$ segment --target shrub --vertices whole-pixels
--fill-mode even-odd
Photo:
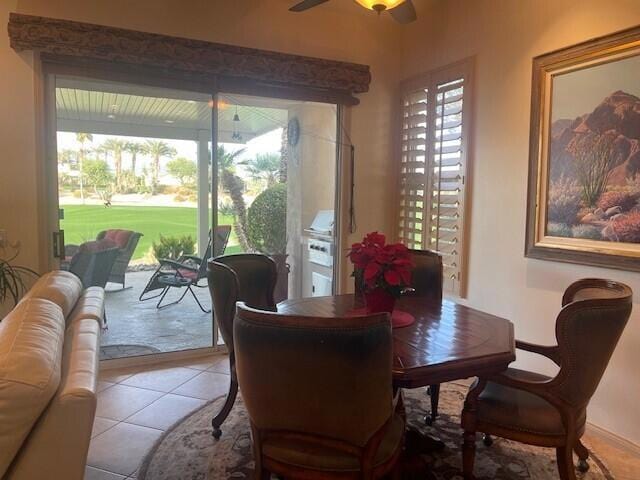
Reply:
[[[283,254],[286,250],[286,223],[287,189],[286,184],[278,184],[265,190],[256,197],[248,211],[248,217],[247,238],[249,245],[253,250],[267,254]]]
[[[573,234],[572,229],[569,225],[561,223],[548,223],[547,228],[547,235],[551,236],[560,237],[572,237]]]
[[[549,189],[548,209],[547,216],[549,222],[570,225],[575,225],[578,221],[578,215],[582,207],[580,190],[574,182],[568,181],[561,177],[559,180],[551,182]]]
[[[188,199],[186,198],[180,194],[178,194],[174,196],[174,201],[179,202],[184,202]]]
[[[600,197],[597,203],[597,206],[605,211],[613,207],[617,206],[621,207],[622,211],[627,211],[634,207],[638,199],[638,195],[627,190],[611,190],[603,193]]]
[[[610,229],[613,235],[611,235],[614,239],[621,242],[636,243],[640,243],[640,212],[631,212],[611,221],[610,225]]]
[[[601,233],[601,229],[593,225],[577,225],[572,228],[572,236],[575,238],[597,240],[602,240],[603,238]]]
[[[193,237],[188,235],[180,237],[167,237],[160,235],[158,242],[153,242],[152,245],[153,254],[156,259],[171,259],[176,260],[182,255],[189,254],[193,254],[195,250],[195,241]]]

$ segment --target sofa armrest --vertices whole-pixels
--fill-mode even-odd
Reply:
[[[100,325],[93,319],[85,318],[77,321],[67,328],[62,359],[62,378],[58,390],[32,430],[7,473],[6,480],[29,480],[39,478],[56,478],[72,480],[83,480],[85,471],[85,467],[97,402],[97,383],[99,359]]]

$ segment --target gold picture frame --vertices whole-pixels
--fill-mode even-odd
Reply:
[[[629,29],[536,57],[533,62],[526,242],[525,256],[532,258],[640,271],[640,158],[632,155],[640,141],[640,123],[635,123],[636,106],[640,122],[640,26]]]

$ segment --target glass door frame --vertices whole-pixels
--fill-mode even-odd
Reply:
[[[346,174],[343,170],[344,132],[345,107],[340,104],[323,102],[315,98],[304,98],[297,95],[287,95],[277,90],[241,87],[230,89],[227,81],[222,89],[216,77],[203,82],[184,80],[162,75],[155,77],[143,74],[114,71],[98,65],[94,66],[73,62],[65,64],[40,58],[40,76],[43,112],[41,120],[43,131],[42,171],[43,175],[40,203],[46,205],[42,214],[45,224],[40,236],[40,249],[43,266],[48,270],[57,269],[60,265],[59,258],[63,251],[64,239],[56,238],[60,231],[58,188],[56,98],[56,76],[70,76],[92,80],[125,83],[144,86],[179,90],[208,95],[211,99],[211,182],[210,186],[211,200],[209,207],[211,214],[210,223],[212,231],[218,224],[218,193],[219,179],[217,151],[218,139],[218,103],[220,94],[250,95],[260,97],[324,103],[336,106],[336,149],[334,223],[334,244],[333,293],[342,290],[343,242],[342,234],[344,221],[342,208]],[[102,361],[119,365],[138,363],[153,362],[160,358],[167,359],[202,355],[227,351],[226,345],[218,345],[218,325],[212,313],[212,346],[198,349],[161,353],[123,359]],[[58,252],[52,251],[57,241]]]

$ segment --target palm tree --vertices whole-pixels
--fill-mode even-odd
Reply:
[[[120,188],[122,181],[122,152],[126,149],[127,143],[126,141],[115,138],[108,138],[101,146],[104,150],[113,152],[115,163],[115,175],[116,189]]]
[[[143,153],[144,153],[144,146],[137,142],[127,142],[125,149],[131,156],[131,172],[135,178],[137,155]]]
[[[218,145],[217,153],[217,157],[219,176],[219,181],[222,188],[230,197],[235,219],[234,229],[242,250],[246,252],[250,251],[247,239],[247,223],[246,206],[243,195],[244,189],[244,183],[240,177],[235,174],[235,169],[237,157],[244,152],[244,148],[235,152],[227,152],[223,145]]]
[[[255,180],[265,180],[268,189],[277,183],[279,178],[280,164],[280,156],[273,153],[267,153],[265,154],[260,154],[245,163],[247,172]]]
[[[92,142],[93,138],[92,134],[88,133],[80,132],[76,132],[76,139],[81,145],[78,158],[79,162],[78,168],[80,173],[79,178],[79,183],[81,200],[84,205],[84,192],[83,171],[84,161],[86,153],[85,146],[85,142]]]
[[[161,140],[147,140],[143,146],[144,153],[152,157],[153,158],[152,171],[152,194],[156,194],[157,190],[160,170],[160,159],[163,157],[172,157],[176,155],[176,150],[165,142]]]

